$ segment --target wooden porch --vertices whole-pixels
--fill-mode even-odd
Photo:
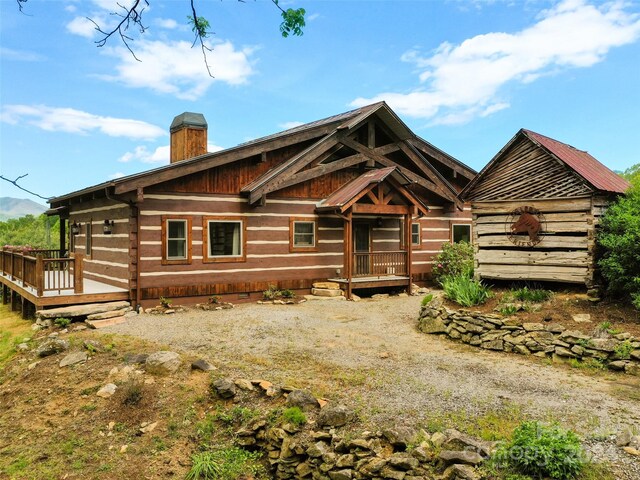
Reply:
[[[2,285],[3,304],[11,303],[12,310],[22,310],[24,316],[28,316],[31,310],[55,306],[124,300],[129,300],[129,293],[127,289],[116,287],[83,277],[83,255],[77,254],[67,258],[58,250],[42,250],[16,251],[3,248],[0,254],[0,281]]]
[[[359,252],[353,253],[351,275],[346,277],[332,278],[327,280],[343,285],[348,293],[353,289],[398,286],[405,286],[410,285],[410,277],[408,273],[408,251],[382,251],[380,252]]]

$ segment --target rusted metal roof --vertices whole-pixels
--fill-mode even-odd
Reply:
[[[629,188],[630,184],[624,179],[605,166],[587,152],[577,149],[572,146],[529,130],[521,129],[526,136],[563,162],[591,184],[595,189],[608,192],[623,193]]]
[[[372,184],[376,184],[384,181],[387,177],[392,176],[402,184],[406,185],[412,183],[411,180],[404,175],[394,166],[368,171],[340,188],[333,193],[328,197],[318,204],[317,208],[321,210],[332,209],[338,209],[347,204],[367,187]]]

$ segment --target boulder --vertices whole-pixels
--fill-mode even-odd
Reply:
[[[445,470],[439,480],[481,480],[483,477],[472,467],[468,465],[459,464],[455,464],[450,466]]]
[[[126,363],[133,364],[145,364],[149,356],[148,354],[131,354],[129,353],[125,355],[124,360]]]
[[[61,368],[83,362],[86,362],[87,358],[88,358],[87,353],[82,351],[83,352],[75,352],[67,355],[60,361],[59,365]]]
[[[591,323],[591,319],[590,314],[576,314],[572,316],[574,322],[579,323]]]
[[[66,340],[57,338],[53,338],[45,342],[39,346],[36,350],[36,355],[40,357],[44,357],[52,355],[68,350],[70,343]]]
[[[149,373],[162,375],[175,373],[182,365],[182,361],[179,354],[171,351],[161,351],[150,354],[145,363],[145,368]]]
[[[504,350],[504,341],[501,339],[495,339],[497,340],[486,341],[488,342],[483,342],[481,345],[482,348],[490,350],[494,350],[499,351]]]
[[[446,464],[455,463],[471,465],[475,466],[483,462],[483,457],[479,454],[475,452],[471,451],[463,451],[443,450],[438,454],[438,459],[442,460]]]
[[[328,297],[336,297],[343,296],[343,291],[339,289],[332,289],[316,288],[312,288],[311,290],[311,294],[315,296]]]
[[[224,378],[220,378],[212,382],[212,388],[219,397],[226,399],[233,398],[236,394],[236,388],[235,384],[232,380]]]
[[[444,449],[453,450],[473,450],[485,457],[489,457],[495,447],[495,443],[479,439],[463,433],[454,429],[447,429],[444,433],[446,439],[444,443],[442,444]]]
[[[193,370],[198,370],[206,372],[211,371],[216,369],[212,364],[207,361],[203,359],[199,359],[193,362],[192,361],[191,368]]]
[[[440,317],[432,318],[434,317],[423,317],[419,322],[418,329],[424,333],[431,334],[437,334],[446,333],[447,328],[443,321]]]
[[[336,289],[340,289],[340,284],[339,284],[335,282],[316,282],[312,284],[313,289],[314,288],[321,289],[330,289],[334,290]]]
[[[392,428],[383,431],[383,435],[392,446],[403,450],[407,448],[407,446],[414,444],[418,441],[419,435],[418,431],[413,428],[404,426],[400,426]]]
[[[345,425],[349,420],[353,413],[343,405],[332,406],[328,405],[321,410],[316,422],[320,426],[338,427]]]
[[[116,302],[112,302],[95,304],[77,305],[63,307],[44,310],[40,310],[36,312],[36,317],[40,319],[68,318],[72,317],[85,316],[111,311],[123,309],[130,307],[129,302],[123,301]]]
[[[592,338],[589,342],[589,348],[601,351],[610,352],[614,351],[619,342],[617,340],[610,338]]]
[[[287,397],[286,404],[291,407],[298,407],[303,410],[308,410],[317,408],[319,405],[317,400],[312,393],[307,390],[301,390],[297,389],[290,392]]]
[[[115,392],[117,388],[116,384],[110,383],[109,383],[100,388],[96,394],[98,396],[102,398],[108,398],[112,396]]]
[[[526,332],[542,331],[545,330],[545,326],[543,324],[539,323],[523,323],[522,326]]]

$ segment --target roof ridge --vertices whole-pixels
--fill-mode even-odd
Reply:
[[[528,129],[522,128],[522,131],[528,133],[541,137],[543,137],[551,141],[568,147],[580,152],[586,153],[590,155],[588,151],[580,149],[572,145],[567,143],[537,132]]]

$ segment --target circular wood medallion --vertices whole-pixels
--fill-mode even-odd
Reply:
[[[505,226],[507,236],[514,245],[524,247],[532,247],[538,244],[542,241],[546,227],[546,222],[542,213],[538,210],[529,206],[523,206],[515,209],[508,214]]]

